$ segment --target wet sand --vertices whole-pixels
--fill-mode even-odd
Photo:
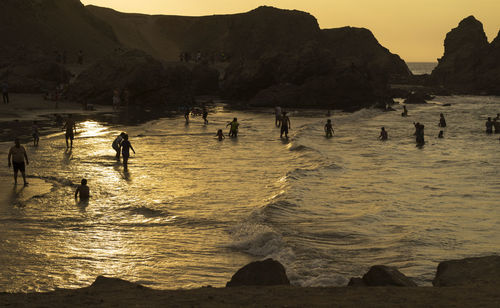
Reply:
[[[215,288],[207,287],[188,290],[156,290],[144,287],[140,285],[117,279],[98,279],[92,286],[73,290],[57,290],[53,292],[45,293],[12,294],[0,293],[0,306],[17,307],[500,307],[500,286],[490,285],[479,287],[372,287],[368,288],[346,287],[333,287],[311,288],[281,286],[257,287]]]

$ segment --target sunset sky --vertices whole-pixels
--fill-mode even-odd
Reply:
[[[248,11],[262,5],[268,5],[286,9],[296,9],[308,12],[316,17],[321,28],[331,28],[345,26],[365,27],[372,31],[381,44],[398,54],[406,61],[434,61],[443,55],[443,41],[447,32],[458,25],[459,21],[472,14],[483,23],[487,36],[490,41],[495,38],[500,28],[500,0],[494,0],[392,0],[377,1],[373,0],[278,0],[273,1],[251,0],[236,1],[232,0],[184,0],[180,1],[158,0],[82,0],[83,3],[113,8],[119,11],[152,14],[196,16],[239,13]]]

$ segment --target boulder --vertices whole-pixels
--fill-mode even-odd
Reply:
[[[122,94],[122,105],[127,103],[133,106],[150,107],[167,107],[190,102],[192,98],[192,76],[188,68],[183,66],[175,66],[164,67],[162,63],[141,51],[135,50],[130,50],[106,57],[96,63],[80,74],[74,83],[69,87],[68,96],[72,99],[78,101],[86,101],[93,104],[112,104],[112,99],[115,90]]]
[[[270,258],[263,261],[256,261],[248,264],[237,271],[226,285],[226,287],[247,286],[259,286],[282,285],[289,285],[290,283],[285,270],[282,264]]]
[[[89,288],[91,290],[97,290],[99,289],[109,291],[113,290],[122,291],[127,289],[146,288],[139,284],[131,282],[117,278],[113,278],[102,276],[98,276]]]
[[[500,256],[492,256],[480,257],[446,261],[439,263],[435,277],[433,281],[433,285],[438,287],[457,286],[500,285]]]
[[[395,267],[392,267],[380,265],[376,265],[371,267],[369,271],[361,278],[352,278],[349,282],[348,286],[387,286],[410,287],[417,287],[416,283],[397,270]]]

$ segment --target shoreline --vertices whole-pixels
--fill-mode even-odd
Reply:
[[[91,286],[77,289],[59,289],[55,291],[44,293],[0,293],[0,305],[16,307],[161,307],[169,306],[182,307],[452,307],[497,307],[500,303],[500,287],[496,285],[441,287],[307,287],[281,286],[249,286],[226,288],[219,288],[205,287],[194,289],[160,290],[148,288],[138,284],[115,278],[98,277]]]

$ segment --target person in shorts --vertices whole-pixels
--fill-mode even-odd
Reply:
[[[69,114],[65,124],[63,127],[63,130],[66,130],[65,134],[66,144],[67,148],[70,147],[68,141],[69,139],[70,141],[71,148],[72,148],[74,136],[76,133],[76,125],[74,120],[73,119],[71,114]]]
[[[24,147],[20,145],[20,142],[18,138],[15,138],[14,142],[16,142],[14,146],[10,148],[8,155],[8,164],[9,168],[13,165],[14,175],[14,181],[17,186],[17,176],[19,171],[21,171],[25,187],[29,183],[26,181],[25,168],[25,161],[27,166],[29,165],[29,161]]]

